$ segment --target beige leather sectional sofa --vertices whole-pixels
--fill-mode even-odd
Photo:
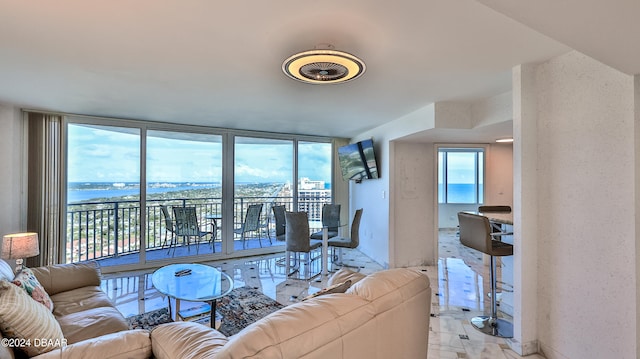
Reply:
[[[127,322],[100,287],[101,281],[101,274],[95,263],[89,262],[81,264],[70,264],[33,268],[32,271],[53,302],[53,317],[62,331],[64,342],[58,348],[36,356],[40,359],[57,358],[151,358],[151,346],[149,332],[145,330],[129,330]],[[20,358],[20,352],[15,353],[3,344],[0,348],[0,358],[13,358],[17,354]],[[51,317],[46,313],[41,313],[43,323]],[[20,346],[28,343],[16,341],[11,343],[5,340],[4,342]],[[4,298],[4,293],[0,297],[0,303]],[[35,338],[40,340],[53,338]],[[52,341],[52,345],[59,344]],[[30,344],[35,344],[32,339]]]
[[[431,292],[427,276],[411,269],[393,269],[375,273],[360,279],[352,276],[355,282],[345,293],[324,295],[288,306],[251,325],[236,335],[228,338],[216,331],[195,323],[178,322],[161,325],[151,332],[153,352],[157,359],[179,358],[183,359],[246,358],[270,358],[289,359],[293,358],[370,359],[408,358],[417,359],[427,358]],[[345,277],[332,280],[330,284],[337,282]]]
[[[53,314],[64,335],[67,346],[35,356],[40,359],[59,358],[156,358],[160,359],[171,358],[189,359],[204,358],[351,358],[427,358],[431,292],[427,275],[411,269],[395,269],[378,272],[367,276],[347,271],[339,271],[330,280],[329,285],[350,279],[353,285],[344,293],[323,295],[288,306],[262,319],[229,338],[203,325],[189,322],[176,322],[158,326],[150,333],[145,330],[128,330],[126,322],[100,288],[100,273],[93,263],[52,266],[32,270],[55,304]],[[13,358],[13,353],[0,346],[0,358]]]

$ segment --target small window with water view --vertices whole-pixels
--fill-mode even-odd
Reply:
[[[440,148],[438,155],[438,197],[439,203],[468,204],[475,204],[483,202],[484,183],[484,149],[480,148]]]

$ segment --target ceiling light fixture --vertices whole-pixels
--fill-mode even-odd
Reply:
[[[322,45],[318,45],[315,49],[302,52],[292,55],[283,62],[282,67],[283,72],[292,79],[307,83],[316,84],[328,84],[343,83],[360,77],[365,71],[366,67],[363,61],[355,56],[345,52],[334,50],[332,45],[323,45],[327,48],[318,48]]]
[[[499,143],[509,143],[514,142],[514,139],[512,138],[506,138],[502,139],[497,139],[496,142]]]

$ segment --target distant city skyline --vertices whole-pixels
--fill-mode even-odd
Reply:
[[[91,126],[71,124],[68,129],[68,182],[140,182],[140,138],[138,129]],[[147,142],[147,182],[220,182],[222,178],[222,169],[221,136],[215,135],[149,131]],[[252,143],[251,139],[242,138],[236,146],[235,177],[236,182],[293,182],[293,146],[291,141],[260,139]],[[300,142],[298,153],[298,176],[331,183],[331,145],[327,143]]]

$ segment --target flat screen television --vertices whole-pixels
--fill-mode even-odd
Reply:
[[[340,147],[338,151],[339,162],[344,180],[354,180],[358,183],[364,179],[374,179],[379,178],[376,158],[372,140],[370,139]]]

